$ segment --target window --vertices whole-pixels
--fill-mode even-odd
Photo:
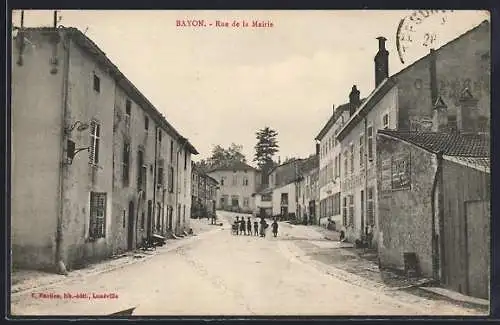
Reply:
[[[95,73],[93,76],[93,89],[97,92],[99,93],[100,91],[100,79]]]
[[[263,194],[261,198],[261,201],[268,202],[272,201],[272,195],[270,194]]]
[[[146,115],[144,118],[145,118],[144,123],[145,121],[145,126],[144,124],[145,130],[148,130],[149,128],[149,119]]]
[[[349,172],[348,165],[348,153],[349,152],[345,151],[344,156],[344,177],[347,177],[348,175],[348,170]]]
[[[347,197],[344,197],[343,200],[342,214],[343,224],[345,226],[347,226]]]
[[[146,171],[147,169],[145,165],[144,158],[144,152],[141,148],[140,150],[139,148],[138,153],[137,168],[138,172],[137,185],[138,189],[142,189],[143,190],[145,189],[146,179],[147,174]]]
[[[129,180],[130,160],[130,144],[126,141],[124,141],[123,154],[122,161],[123,159],[122,166],[122,176],[123,186],[125,186],[125,187],[129,185]]]
[[[173,162],[173,155],[174,157],[173,152],[173,140],[171,140],[170,143],[170,162]]]
[[[371,162],[373,159],[373,127],[371,126],[367,128],[367,132],[368,148],[368,158]]]
[[[363,167],[364,165],[365,156],[364,153],[364,135],[362,134],[359,139],[359,163],[360,167]]]
[[[288,205],[288,193],[281,193],[281,205]]]
[[[236,186],[237,184],[237,176],[235,176],[237,175],[233,176],[232,183],[233,186]]]
[[[125,107],[125,123],[127,128],[131,127],[130,126],[131,114],[131,110],[132,102],[128,99],[126,99]]]
[[[100,134],[100,124],[96,121],[91,121],[90,130],[90,134],[91,140],[90,149],[89,153],[90,163],[97,165],[99,162],[99,156]]]
[[[350,169],[352,175],[354,172],[354,146],[351,142],[350,147]]]
[[[239,205],[239,196],[237,195],[232,195],[231,200],[231,205],[234,207],[238,207]]]
[[[388,129],[389,127],[389,116],[388,114],[384,114],[383,117],[383,127],[384,129]]]
[[[187,160],[188,156],[186,149],[184,152],[184,170],[188,169],[187,168],[187,162],[188,158]]]
[[[105,237],[106,198],[106,193],[91,192],[90,199],[90,215],[89,236],[92,238],[101,238]]]
[[[333,215],[337,215],[340,214],[340,192],[339,192],[335,194],[334,193],[333,200]]]
[[[367,191],[367,211],[366,224],[369,225],[374,225],[374,204],[373,191],[373,187],[369,187]]]
[[[173,183],[174,185],[174,170],[172,166],[169,169],[169,193],[173,193],[174,188]]]
[[[249,178],[245,177],[243,179],[243,184],[244,186],[248,186],[248,179]]]
[[[158,168],[158,177],[157,175],[158,180],[157,183],[159,187],[163,186],[164,174],[164,169],[162,165],[161,164]]]
[[[354,223],[354,197],[353,195],[349,195],[349,225],[353,225]]]
[[[249,207],[249,198],[245,197],[243,201],[244,208],[245,207]]]
[[[158,142],[161,143],[162,139],[162,132],[160,128],[158,131]]]

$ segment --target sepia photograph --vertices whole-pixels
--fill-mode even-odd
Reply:
[[[490,156],[491,64],[491,17],[485,10],[51,10],[11,10],[10,43],[11,180],[10,217],[10,317],[26,316],[169,317],[344,316],[486,316],[490,314],[491,198]]]

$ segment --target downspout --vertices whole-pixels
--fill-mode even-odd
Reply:
[[[152,216],[150,220],[149,221],[149,231],[148,235],[149,239],[150,240],[154,231],[153,226],[154,222],[153,222],[156,217],[156,190],[157,186],[156,182],[157,174],[157,157],[158,135],[158,128],[159,127],[155,126],[155,136],[154,157],[154,167],[153,172],[154,170],[153,181],[153,199]]]
[[[68,102],[68,89],[69,69],[70,47],[70,42],[68,36],[66,35],[62,46],[65,47],[65,55],[63,69],[62,95],[61,130],[61,139],[59,161],[59,211],[57,219],[56,240],[56,270],[63,273],[66,269],[64,262],[63,243],[63,232],[62,228],[63,226],[64,204],[64,175],[66,171],[64,157],[65,159],[65,147],[66,133],[65,131]],[[57,28],[53,32],[58,33]]]
[[[361,226],[362,235],[364,232],[364,228],[367,224],[366,220],[368,216],[368,156],[367,152],[368,148],[367,125],[367,119],[365,116],[364,121],[364,133],[365,151],[364,155],[365,163],[365,179],[364,200],[364,212],[363,210],[364,216]],[[372,142],[374,136],[372,130]],[[372,150],[373,148],[373,143],[372,145]],[[372,158],[373,160],[373,156],[372,154]]]
[[[438,257],[439,251],[437,239],[436,228],[436,209],[435,198],[439,179],[442,177],[442,152],[436,153],[437,166],[433,181],[431,193],[431,223],[432,227],[431,232],[431,240],[432,248],[431,246],[432,256],[432,262],[433,278],[438,281],[439,277],[439,266]],[[439,213],[439,220],[442,218],[441,213],[441,209],[438,205]],[[441,193],[438,194],[441,196]],[[440,201],[438,198],[438,202]]]

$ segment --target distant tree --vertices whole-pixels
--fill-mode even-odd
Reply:
[[[226,149],[219,145],[213,147],[211,156],[196,163],[195,163],[197,167],[205,171],[206,171],[212,168],[226,166],[236,161],[241,162],[246,162],[246,158],[242,151],[244,146],[233,143]]]
[[[262,183],[267,185],[268,179],[267,181],[268,172],[276,165],[273,159],[274,155],[279,151],[279,147],[277,139],[278,132],[266,126],[262,129],[258,130],[256,133],[257,144],[255,146],[255,155],[253,161],[257,162],[258,167],[262,170]]]

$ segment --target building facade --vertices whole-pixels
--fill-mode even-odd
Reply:
[[[364,100],[338,133],[342,156],[341,181],[341,202],[342,220],[347,230],[348,239],[353,240],[361,238],[367,227],[374,226],[374,243],[377,244],[379,227],[377,216],[377,182],[375,165],[376,157],[376,132],[385,129],[430,131],[438,125],[432,121],[439,116],[446,119],[447,128],[446,132],[459,131],[469,131],[471,127],[485,131],[489,130],[490,27],[488,21],[483,23],[427,55],[391,77],[388,76],[388,53],[385,47],[385,38],[379,38],[379,50],[375,58],[376,83],[374,91]],[[447,114],[435,114],[444,110]]]
[[[14,38],[12,50],[12,193],[12,258],[15,267],[46,269],[53,269],[62,263],[69,269],[82,267],[91,262],[136,246],[138,239],[159,226],[153,222],[156,210],[162,218],[164,206],[155,209],[155,203],[161,203],[162,183],[157,176],[160,169],[159,159],[169,149],[158,147],[160,128],[164,135],[171,134],[173,143],[179,143],[182,138],[92,41],[75,28],[31,28],[20,30]],[[145,202],[151,201],[151,213],[147,212],[145,227],[137,227],[138,221],[148,203],[141,205],[141,199]],[[196,150],[184,139],[182,147],[188,159]],[[150,124],[146,133],[146,117]],[[139,150],[143,149],[142,160]],[[141,189],[145,194],[139,195]]]
[[[298,221],[307,224],[319,224],[318,211],[320,194],[319,181],[319,157],[317,154],[311,156],[304,161],[300,168],[300,176],[297,185],[297,212],[296,212]]]
[[[207,174],[218,182],[220,190],[217,193],[217,200],[216,209],[223,210],[238,212],[251,213],[255,210],[255,201],[252,196],[260,186],[261,180],[260,172],[255,168],[243,162],[233,162],[225,166],[217,167],[207,172]]]
[[[214,179],[198,168],[197,168],[193,162],[192,167],[192,199],[191,216],[197,218],[214,216],[216,212],[217,193],[218,187],[218,182]]]
[[[490,170],[489,135],[466,133],[468,134],[421,131],[380,131],[377,136],[377,161],[379,232],[379,258],[382,267],[405,269],[405,254],[414,254],[418,263],[418,271],[425,276],[439,280],[444,286],[464,294],[489,299],[490,243]]]

